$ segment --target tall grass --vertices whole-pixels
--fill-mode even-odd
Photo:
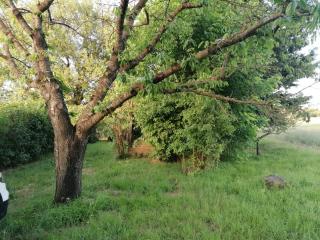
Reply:
[[[287,132],[276,137],[277,139],[281,139],[288,142],[297,144],[301,144],[307,146],[316,147],[320,147],[320,124],[303,124],[305,125],[298,126],[292,129],[291,129]]]
[[[126,160],[115,160],[111,144],[97,143],[89,146],[84,167],[83,186],[83,194],[81,198],[66,205],[54,205],[51,200],[54,189],[54,166],[50,155],[41,161],[7,171],[5,175],[11,194],[11,199],[7,218],[0,223],[0,239],[15,239],[33,240],[40,239],[74,240],[85,239],[131,239],[173,240],[184,239],[235,239],[240,240],[275,239],[320,239],[320,210],[319,205],[320,193],[319,189],[320,175],[320,152],[312,149],[294,145],[280,140],[272,139],[262,143],[262,156],[258,158],[253,155],[245,161],[221,164],[217,169],[204,171],[194,176],[183,175],[178,164],[166,164],[134,159]],[[288,181],[289,186],[283,190],[267,190],[263,183],[263,177],[270,174],[279,174]]]

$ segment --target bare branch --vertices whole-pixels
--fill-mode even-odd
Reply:
[[[84,127],[89,129],[92,125],[93,126],[102,120],[105,116],[109,115],[124,104],[126,102],[137,95],[138,93],[144,89],[144,85],[141,83],[135,83],[137,84],[133,84],[129,91],[122,94],[112,101],[104,111],[95,113],[95,114],[90,117],[84,124],[87,125]],[[77,125],[81,123],[77,122]]]
[[[145,86],[141,83],[135,83],[130,89],[130,90],[120,95],[110,103],[104,111],[96,113],[87,121],[88,127],[96,124],[100,121],[106,116],[110,115],[112,113],[118,108],[122,106],[125,102],[131,99],[137,95],[137,94],[145,89]],[[166,89],[162,90],[163,93],[168,94],[186,93],[190,93],[216,99],[221,101],[234,103],[239,104],[245,104],[259,106],[265,106],[270,103],[256,100],[242,100],[226,96],[216,94],[212,92],[207,92],[193,89],[185,88],[177,88],[175,89]]]
[[[86,37],[84,36],[79,32],[78,31],[78,30],[68,24],[66,24],[66,23],[54,20],[52,17],[50,9],[48,9],[48,16],[49,24],[52,25],[60,25],[65,27],[71,30],[81,37],[84,38]]]
[[[256,138],[256,142],[258,142],[264,138],[272,134],[271,130],[268,130],[267,132],[260,136]]]
[[[319,80],[320,79],[316,79],[318,80],[313,83],[309,85],[294,93],[291,95],[298,95],[299,94],[305,90],[314,86],[315,85],[320,83]]]

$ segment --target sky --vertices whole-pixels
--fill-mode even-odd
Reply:
[[[307,106],[311,108],[315,108],[320,109],[320,80],[317,81],[316,79],[308,78],[303,78],[305,79],[300,79],[298,82],[298,86],[291,89],[290,90],[289,92],[294,93],[298,92],[305,88],[307,88],[301,92],[306,96],[311,96],[312,98]],[[312,42],[310,40],[310,44],[302,50],[303,53],[307,53],[311,51],[312,49],[315,51],[316,57],[316,61],[320,61],[320,36],[318,36],[316,40]],[[317,73],[315,78],[320,78],[320,68],[319,70],[318,68]]]

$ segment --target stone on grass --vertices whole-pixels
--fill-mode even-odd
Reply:
[[[281,189],[285,187],[286,186],[286,182],[283,177],[274,175],[269,175],[264,178],[265,184],[268,188],[281,188]]]

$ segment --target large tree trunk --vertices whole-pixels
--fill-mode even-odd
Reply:
[[[87,137],[79,137],[75,135],[64,137],[59,136],[55,138],[55,144],[54,148],[56,167],[56,189],[55,194],[54,201],[58,203],[62,203],[76,198],[80,196],[82,187],[82,171],[84,156],[87,144]]]
[[[62,203],[79,197],[81,193],[81,182],[83,161],[88,139],[88,134],[92,127],[87,127],[82,124],[75,126],[72,125],[68,112],[67,107],[63,99],[62,93],[58,84],[57,84],[53,81],[46,84],[42,87],[44,98],[45,96],[49,116],[54,132],[54,155],[56,166],[56,189],[54,199],[55,203]]]

